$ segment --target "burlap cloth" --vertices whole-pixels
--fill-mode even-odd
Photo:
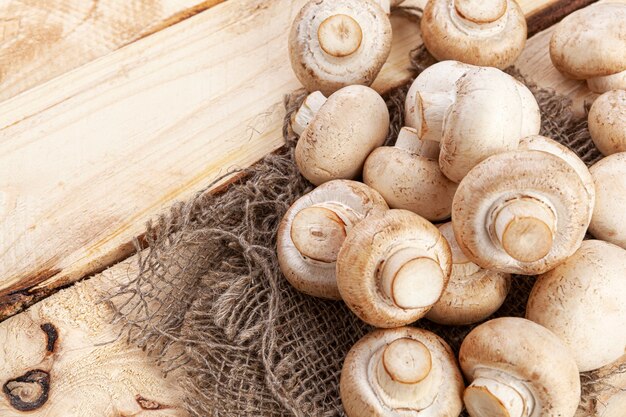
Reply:
[[[304,92],[296,92],[284,100],[287,111],[284,128],[285,146],[250,168],[236,173],[242,177],[220,194],[204,192],[186,202],[175,205],[170,211],[148,225],[144,244],[149,248],[140,257],[140,272],[130,283],[119,288],[111,299],[118,308],[118,319],[125,323],[125,337],[145,349],[159,361],[165,371],[181,367],[185,375],[180,382],[190,413],[195,416],[343,416],[338,387],[341,366],[349,348],[372,328],[355,317],[342,302],[327,301],[303,295],[293,289],[281,274],[276,257],[275,238],[278,224],[289,205],[313,187],[297,171],[293,157],[296,138],[289,126],[290,115],[304,99]],[[601,157],[589,137],[586,120],[574,117],[568,99],[530,85],[542,111],[542,134],[555,139],[571,148],[589,165]],[[535,278],[515,277],[508,299],[494,316],[523,316],[527,297]],[[386,96],[391,116],[391,129],[387,142],[391,145],[403,123],[403,109],[408,84]],[[452,327],[440,326],[423,319],[413,325],[428,329],[443,337],[457,351],[463,338],[473,326]],[[433,60],[422,49],[413,52],[413,63],[416,74]]]

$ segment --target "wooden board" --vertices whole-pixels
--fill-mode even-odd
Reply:
[[[69,0],[47,1],[0,1],[0,102],[17,94],[141,38],[208,8],[224,0]]]
[[[289,67],[286,44],[290,23],[305,0],[231,0],[131,44],[0,104],[0,317],[7,316],[58,288],[120,261],[134,252],[130,240],[141,233],[145,222],[177,200],[187,198],[232,168],[248,166],[282,145],[283,96],[299,87]],[[390,59],[374,86],[382,93],[407,81],[408,52],[421,44],[416,22],[394,17],[394,46]],[[558,0],[524,0],[521,7],[535,10]]]

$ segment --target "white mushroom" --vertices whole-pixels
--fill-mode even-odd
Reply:
[[[441,173],[437,160],[439,144],[431,141],[423,141],[418,138],[417,133],[414,129],[403,127],[394,147],[379,147],[371,153],[365,163],[363,170],[363,179],[366,184],[380,192],[391,208],[396,208],[410,210],[431,221],[442,220],[450,217],[452,201],[457,185],[451,181]]]
[[[498,310],[505,300],[510,287],[510,275],[484,269],[473,263],[463,254],[456,241],[451,222],[438,226],[439,230],[449,243],[452,252],[453,264],[450,280],[442,296],[426,315],[427,319],[437,323],[449,325],[465,325],[475,323],[483,320]]]
[[[395,327],[411,323],[424,316],[431,307],[440,297],[448,282],[452,266],[450,247],[437,228],[417,214],[404,210],[393,209],[379,214],[372,214],[352,228],[341,247],[337,259],[337,284],[342,298],[353,312],[366,323],[383,328]]]
[[[469,259],[484,268],[504,272],[532,275],[549,271],[574,253],[583,240],[590,217],[591,205],[587,189],[575,169],[562,158],[543,151],[521,150],[494,155],[473,168],[459,185],[453,203],[452,221],[457,242]]]
[[[470,384],[464,392],[464,404],[471,417],[573,417],[578,405],[581,393],[579,376],[575,361],[568,349],[559,338],[545,328],[525,319],[508,317],[495,319],[482,324],[470,332],[461,345],[459,359],[462,370]]]
[[[562,339],[573,353],[581,372],[597,369],[613,362],[626,352],[626,254],[626,250],[606,242],[595,240],[586,240],[575,254],[554,269],[540,276],[534,286],[529,298],[526,314],[527,318],[549,329]]]
[[[614,244],[626,249],[626,152],[621,152],[609,156],[601,160],[592,166],[590,170],[595,184],[596,194],[596,202],[589,227],[589,231],[597,238]]]
[[[441,142],[441,151],[439,157],[440,168],[445,175],[454,182],[459,182],[472,167],[487,157],[500,152],[516,149],[521,138],[525,136],[537,134],[540,128],[540,114],[538,105],[531,92],[522,84],[507,74],[494,68],[475,67],[451,61],[446,61],[433,65],[418,76],[408,92],[406,102],[406,123],[417,130],[420,139]]]
[[[289,208],[279,226],[277,236],[277,250],[280,267],[287,280],[298,290],[307,294],[319,297],[333,299],[341,299],[335,277],[337,255],[346,235],[353,226],[368,215],[388,209],[384,200],[376,191],[361,183],[348,180],[336,180],[325,183],[299,199]]]
[[[616,361],[597,370],[584,375],[583,380],[583,394],[577,417],[623,417],[626,409],[626,353]]]
[[[343,406],[348,417],[393,417],[401,415],[443,417],[458,417],[463,409],[461,397],[464,387],[461,375],[452,351],[445,341],[434,334],[425,330],[409,327],[402,327],[393,329],[377,330],[365,336],[354,345],[346,357],[341,374],[340,390]]]
[[[603,94],[595,100],[589,112],[588,119],[588,126],[591,137],[597,148],[606,156],[619,152],[626,151],[626,90],[613,90]]]
[[[371,85],[387,58],[391,48],[392,28],[388,17],[378,1],[366,0],[310,0],[300,11],[293,23],[290,34],[289,45],[291,64],[296,76],[308,91],[321,91],[324,95],[329,95],[343,87],[354,84]]]
[[[572,13],[563,19],[556,27],[553,33],[550,44],[550,56],[555,67],[567,77],[575,79],[586,79],[589,87],[594,92],[601,93],[615,89],[626,89],[626,23],[626,2],[607,2],[592,5]]]
[[[368,155],[377,147],[381,146],[385,141],[389,127],[389,115],[387,107],[381,96],[369,87],[355,85],[342,88],[326,99],[319,91],[309,95],[294,117],[293,129],[295,133],[300,135],[295,151],[296,164],[303,176],[316,185],[335,179],[353,179],[360,175],[364,163]]]
[[[494,67],[503,69],[513,64],[523,49],[526,41],[527,33],[526,19],[518,4],[513,0],[430,0],[425,7],[421,23],[421,32],[424,43],[429,52],[438,60],[456,60],[476,65]]]

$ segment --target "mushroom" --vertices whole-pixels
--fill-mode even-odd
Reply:
[[[470,260],[483,268],[503,272],[531,275],[545,272],[553,268],[575,252],[583,240],[590,217],[591,205],[587,189],[575,169],[562,158],[546,152],[534,150],[519,150],[494,155],[473,168],[459,185],[453,201],[452,222],[458,244]]]
[[[504,302],[510,287],[510,275],[484,269],[473,263],[463,254],[456,241],[451,223],[449,222],[438,226],[440,231],[449,243],[452,254],[453,264],[451,276],[447,286],[441,297],[428,312],[425,317],[434,322],[447,325],[466,325],[481,321],[493,314]]]
[[[506,317],[491,320],[478,326],[469,333],[462,343],[459,354],[460,366],[470,384],[465,390],[463,398],[466,409],[471,417],[533,417],[548,416],[573,417],[578,405],[581,391],[578,371],[574,358],[561,340],[547,329],[523,318]]]
[[[594,92],[601,93],[615,89],[626,89],[626,23],[626,3],[612,3],[608,2],[595,4],[579,10],[565,17],[555,28],[550,41],[550,54],[552,62],[556,68],[568,78],[579,79],[586,79],[589,88]]]
[[[310,94],[295,115],[292,124],[294,132],[300,136],[295,151],[295,161],[303,176],[316,185],[335,179],[352,179],[360,175],[364,163],[368,155],[377,147],[381,146],[385,141],[389,127],[389,113],[386,105],[381,96],[369,87],[355,85],[342,88],[326,99],[320,92]]]
[[[462,410],[463,380],[452,351],[446,342],[435,334],[425,330],[411,327],[401,327],[392,329],[376,330],[359,340],[350,350],[343,365],[340,382],[340,394],[347,417],[389,417],[401,415],[455,417],[459,416]]]
[[[540,114],[538,104],[529,89],[507,74],[495,68],[475,67],[452,61],[445,61],[434,65],[426,70],[416,78],[407,95],[405,110],[407,125],[416,129],[420,139],[442,142],[439,160],[440,170],[453,182],[459,182],[472,167],[487,157],[500,152],[516,149],[522,137],[539,133],[540,127]]]
[[[575,415],[582,417],[623,417],[626,406],[626,353],[616,361],[597,370],[589,373],[582,376],[583,384],[583,392],[582,399],[579,409],[580,414]]]
[[[626,262],[626,250],[607,242],[596,240],[586,240],[575,254],[551,271],[539,276],[529,297],[526,314],[527,318],[549,329],[562,339],[573,353],[581,373],[594,370],[613,362],[626,352]]]
[[[421,31],[424,44],[430,53],[438,60],[456,60],[476,65],[494,67],[503,69],[513,64],[523,49],[527,38],[527,29],[525,17],[521,9],[514,0],[430,0],[425,7],[421,23]]]
[[[594,181],[596,190],[596,201],[590,225],[589,230],[594,237],[614,244],[626,249],[626,152],[621,152],[609,156],[601,160],[591,167],[590,171]]]
[[[343,87],[354,84],[371,85],[387,58],[391,50],[392,30],[389,19],[379,2],[368,0],[312,0],[307,2],[297,15],[292,25],[289,40],[289,50],[292,67],[297,77],[309,92],[319,91],[328,96]]]
[[[402,127],[394,147],[379,147],[371,153],[365,163],[363,170],[363,179],[365,183],[379,192],[385,199],[391,208],[396,208],[410,210],[431,221],[442,220],[450,217],[452,201],[457,185],[451,181],[441,173],[437,160],[439,149],[439,144],[431,141],[423,141],[419,139],[416,131],[412,128]]]
[[[431,307],[440,297],[448,282],[452,266],[451,252],[448,244],[436,227],[417,214],[404,210],[394,209],[370,215],[352,228],[341,247],[337,259],[337,284],[342,298],[351,310],[366,323],[383,328],[396,327],[411,323],[424,316]]]
[[[603,94],[594,101],[589,112],[588,121],[588,125],[592,140],[601,153],[607,156],[618,152],[622,152],[626,151],[626,90],[613,90]]]
[[[280,268],[287,280],[299,291],[314,296],[337,300],[341,299],[335,277],[335,266],[339,249],[350,229],[368,215],[389,209],[379,193],[362,183],[348,180],[334,180],[324,184],[298,199],[285,214],[279,226],[277,236],[277,251]]]

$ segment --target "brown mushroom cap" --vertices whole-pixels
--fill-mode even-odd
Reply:
[[[495,67],[503,69],[513,64],[523,49],[526,41],[527,33],[526,21],[523,12],[514,0],[430,0],[425,7],[421,23],[421,32],[424,43],[429,52],[438,60],[455,60],[475,65]]]
[[[440,324],[451,325],[466,325],[481,321],[497,311],[505,300],[510,287],[510,274],[496,272],[483,269],[473,263],[463,254],[456,241],[451,222],[437,226],[449,244],[452,252],[453,264],[450,280],[442,296],[426,315],[427,319]]]
[[[596,202],[589,227],[589,231],[597,238],[614,244],[626,249],[626,152],[621,152],[609,156],[601,160],[591,167],[590,171],[594,181],[596,190]]]
[[[341,374],[340,387],[341,398],[347,417],[376,417],[403,415],[417,415],[457,417],[462,412],[462,401],[463,381],[453,353],[446,342],[433,333],[418,328],[402,327],[393,329],[377,330],[365,336],[354,345],[346,357]]]
[[[576,253],[554,269],[538,277],[529,298],[526,314],[527,318],[549,329],[563,340],[573,353],[581,372],[597,369],[613,362],[626,352],[626,250],[606,242],[595,240],[586,240]]]
[[[366,184],[375,189],[383,196],[391,208],[396,208],[410,210],[431,221],[442,220],[450,217],[452,202],[457,185],[442,174],[437,161],[423,155],[424,151],[423,145],[413,129],[402,128],[399,138],[394,147],[381,147],[374,150],[369,156],[365,163],[363,171],[363,179]]]
[[[349,233],[341,248],[337,260],[337,284],[342,298],[353,312],[366,323],[383,328],[395,327],[411,323],[424,316],[441,295],[447,284],[452,267],[451,252],[448,244],[436,227],[417,214],[404,210],[395,209],[369,216],[354,227]]]
[[[589,79],[597,77],[610,76],[626,71],[626,17],[626,3],[610,3],[606,2],[592,5],[572,13],[563,19],[556,27],[553,33],[550,44],[550,56],[555,67],[566,76],[576,79]],[[617,77],[623,81],[621,87],[613,84],[613,88],[626,88],[626,75]]]
[[[589,221],[591,209],[587,191],[577,172],[564,160],[547,152],[531,150],[523,150],[498,154],[487,159],[472,169],[459,185],[453,203],[452,222],[458,244],[471,261],[485,268],[502,272],[532,275],[548,271],[573,254],[582,242]]]
[[[376,191],[361,183],[347,180],[336,180],[325,183],[292,204],[280,223],[277,235],[277,251],[280,268],[287,279],[295,288],[304,293],[322,298],[341,299],[335,277],[335,271],[337,255],[348,231],[362,219],[375,212],[387,210],[387,206],[383,198]]]
[[[302,8],[292,24],[289,40],[290,57],[293,70],[300,81],[309,92],[320,91],[325,95],[329,95],[343,87],[354,84],[371,85],[387,58],[391,48],[392,29],[388,16],[378,2],[367,0],[311,0]]]
[[[589,131],[594,142],[598,149],[606,156],[619,152],[626,151],[626,90],[613,90],[600,95],[594,102],[589,112],[588,121]]]
[[[459,354],[460,365],[466,377],[472,383],[464,392],[464,403],[471,417],[495,416],[499,417],[550,416],[573,417],[580,399],[580,380],[575,361],[568,349],[559,338],[545,328],[525,319],[508,317],[495,319],[482,324],[471,331],[462,343]]]
[[[351,179],[359,176],[366,158],[375,148],[381,146],[386,138],[389,127],[389,115],[387,107],[381,96],[369,87],[354,85],[340,89],[333,94],[312,114],[298,141],[295,151],[295,161],[302,175],[314,184],[318,185],[333,179]]]

